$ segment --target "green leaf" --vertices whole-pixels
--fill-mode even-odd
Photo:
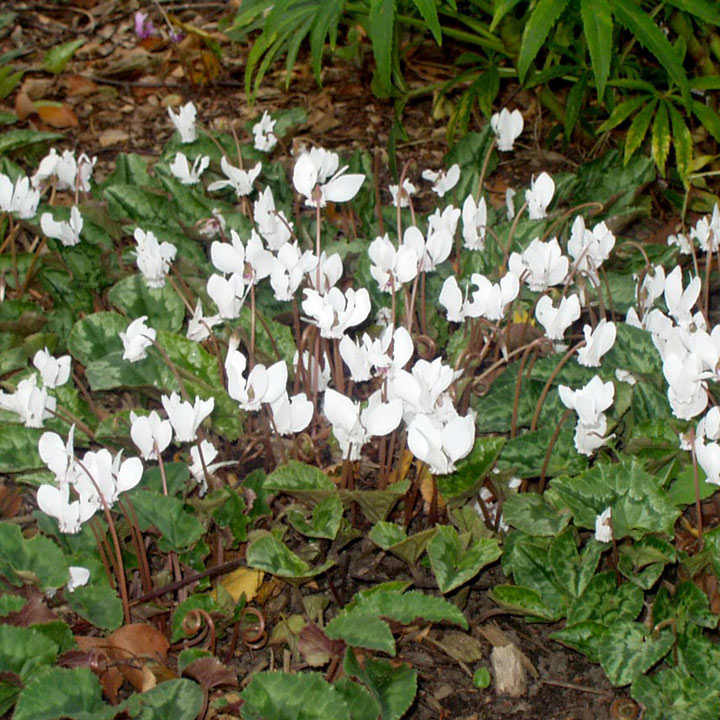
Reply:
[[[0,672],[8,672],[16,674],[25,682],[40,666],[53,664],[58,654],[58,646],[43,634],[32,628],[17,627],[0,623]]]
[[[398,720],[406,713],[413,701],[417,690],[417,672],[405,664],[395,668],[390,662],[377,659],[367,658],[362,666],[359,662],[352,648],[348,648],[344,662],[344,669],[346,674],[356,678],[366,686],[380,706],[380,717],[384,720]]]
[[[362,615],[373,615],[380,616],[402,624],[409,624],[419,619],[431,622],[447,622],[458,625],[464,629],[468,627],[465,617],[457,607],[443,598],[427,595],[419,591],[413,591],[403,592],[407,584],[399,584],[389,587],[387,583],[371,590],[358,592],[344,610],[348,612],[356,612]]]
[[[476,688],[481,689],[485,689],[490,686],[491,682],[491,677],[489,671],[486,667],[479,667],[473,675],[473,684]]]
[[[435,534],[436,528],[432,527],[407,537],[404,529],[395,523],[382,521],[375,524],[368,535],[371,540],[387,551],[392,553],[411,565],[415,565],[426,548],[429,541]]]
[[[547,500],[559,509],[566,507],[573,513],[576,525],[594,530],[596,516],[603,512],[609,505],[612,509],[614,539],[619,540],[628,535],[637,539],[651,532],[673,535],[673,527],[679,512],[672,504],[656,478],[645,471],[636,459],[623,458],[618,464],[602,462],[598,463],[580,475],[572,478],[560,477],[553,480],[546,494]]]
[[[78,720],[108,720],[117,714],[118,709],[105,704],[102,700],[100,683],[95,675],[87,668],[67,669],[53,666],[35,675],[20,694],[12,720],[61,720],[68,717]]]
[[[123,344],[118,333],[127,329],[128,320],[116,312],[98,312],[79,320],[74,324],[67,341],[69,351],[79,362],[86,366],[93,360],[97,360],[112,352],[123,351]]]
[[[38,452],[38,441],[44,430],[40,428],[30,428],[23,425],[2,423],[0,427],[0,473],[12,473],[44,467]]]
[[[396,652],[395,643],[392,633],[387,623],[375,616],[356,611],[340,613],[328,623],[325,629],[325,633],[329,639],[342,639],[350,646],[364,648],[384,652],[391,656],[395,656]]]
[[[458,463],[456,471],[448,475],[438,476],[437,481],[438,489],[444,499],[454,506],[474,496],[482,485],[487,475],[495,463],[505,443],[505,438],[501,437],[483,436],[477,438],[470,454]]]
[[[27,600],[22,596],[10,593],[4,593],[0,598],[0,617],[3,617],[13,613],[19,612],[26,604]]]
[[[636,112],[640,108],[651,99],[651,96],[644,96],[632,98],[616,105],[607,120],[598,127],[598,132],[601,133],[611,130],[619,125]]]
[[[603,98],[612,60],[612,49],[613,21],[609,6],[604,0],[581,0],[580,8],[583,25],[584,36],[587,43],[596,85],[598,98]]]
[[[249,544],[246,554],[246,559],[249,566],[254,568],[263,570],[279,577],[298,578],[306,578],[325,572],[335,561],[329,560],[315,568],[311,568],[308,564],[294,553],[283,543],[272,535],[268,534],[260,537]]]
[[[24,71],[17,71],[13,72],[12,66],[0,67],[0,99],[6,98],[20,83],[24,74]],[[15,119],[10,122],[18,121],[16,115]]]
[[[341,720],[352,720],[344,698],[335,688],[324,680],[322,676],[316,673],[307,673],[295,674],[276,672],[261,672],[253,675],[248,685],[241,694],[243,702],[240,712],[244,720],[326,720],[330,718]]]
[[[635,0],[610,0],[610,6],[616,21],[625,27],[634,36],[637,41],[654,55],[663,67],[669,76],[680,88],[684,96],[689,92],[688,80],[679,58],[667,37]]]
[[[37,144],[54,142],[62,138],[62,134],[51,132],[42,132],[26,129],[17,129],[4,132],[0,137],[0,155]]]
[[[590,621],[609,626],[620,620],[632,621],[636,619],[643,608],[644,595],[639,587],[630,583],[623,583],[619,585],[616,574],[611,571],[594,575],[582,595],[573,601],[568,612],[567,623],[569,627],[582,622]]]
[[[577,549],[577,531],[573,528],[567,528],[551,540],[548,552],[548,560],[558,584],[567,594],[571,598],[577,598],[582,595],[595,572],[601,555],[605,548],[603,544],[598,542],[591,538],[586,544],[581,555]]]
[[[498,0],[492,4],[494,5],[493,13],[493,17],[488,30],[493,33],[500,22],[505,16],[509,12],[522,1],[520,0]]]
[[[720,116],[714,109],[702,102],[692,100],[692,110],[702,125],[718,143],[720,141]]]
[[[292,510],[288,512],[288,520],[296,531],[306,536],[333,540],[338,532],[343,513],[343,504],[336,494],[318,503],[313,509],[311,519],[307,520],[298,510]]]
[[[442,29],[437,15],[436,0],[412,0],[415,6],[423,17],[428,28],[431,32],[438,45],[442,45]]]
[[[278,466],[263,482],[264,489],[273,492],[282,492],[291,493],[297,491],[311,491],[315,490],[326,491],[333,491],[337,488],[330,478],[317,467],[293,460],[285,464]]]
[[[570,519],[570,515],[560,513],[545,500],[544,496],[533,493],[517,493],[509,496],[504,502],[502,508],[503,518],[508,524],[529,534],[555,536],[566,526]]]
[[[639,111],[631,123],[626,136],[624,152],[624,161],[627,163],[637,148],[641,145],[646,134],[656,107],[658,102],[657,99],[653,99]]]
[[[665,166],[669,152],[671,139],[669,121],[667,109],[667,105],[664,101],[659,104],[657,112],[653,121],[651,139],[652,155],[660,175],[664,177],[665,173]]]
[[[107,585],[103,584],[87,585],[76,588],[72,593],[67,593],[67,602],[72,610],[98,628],[113,631],[123,624],[123,611],[121,602],[116,592]]]
[[[580,116],[587,93],[587,73],[583,73],[577,82],[573,85],[568,93],[565,106],[564,129],[565,138],[569,141]]]
[[[681,672],[680,668],[664,668],[654,676],[639,675],[632,684],[631,696],[643,705],[643,720],[705,720],[720,716],[720,699],[717,693],[717,688],[699,683],[691,677]]]
[[[612,684],[617,687],[629,684],[645,672],[666,655],[674,643],[674,634],[669,628],[652,635],[645,626],[640,623],[625,621],[618,621],[605,631],[599,640],[597,650],[600,663]]]
[[[187,679],[174,679],[162,683],[147,691],[132,695],[127,702],[127,710],[132,718],[137,718],[141,720],[166,720],[171,717],[175,720],[196,720],[203,705],[203,691],[197,683]]]
[[[183,502],[175,497],[167,496],[148,490],[140,489],[131,494],[131,498],[141,530],[145,531],[152,525],[160,531],[159,547],[165,551],[170,550],[182,552],[188,549],[198,541],[203,535],[205,530],[203,526],[193,513],[185,509]]]
[[[37,581],[42,589],[56,589],[66,584],[69,578],[68,565],[62,553],[52,540],[39,534],[30,539],[24,538],[19,526],[0,521],[0,574],[13,584]]]
[[[488,594],[493,601],[511,611],[547,621],[557,620],[561,615],[544,603],[540,593],[533,589],[518,585],[507,585],[501,584],[493,587]]]
[[[441,593],[447,593],[463,584],[475,576],[482,568],[498,559],[502,553],[496,539],[483,539],[471,541],[467,545],[452,526],[440,526],[428,544],[427,551],[431,566]]]
[[[334,683],[334,687],[341,695],[344,699],[349,709],[351,720],[377,720],[380,714],[380,709],[378,703],[371,695],[367,689],[344,676],[338,681]]]
[[[691,581],[685,581],[676,586],[674,595],[671,596],[667,587],[662,586],[656,595],[652,610],[653,622],[655,626],[665,621],[675,620],[677,632],[683,632],[688,623],[692,623],[698,626],[714,629],[718,623],[718,616],[713,614],[710,609],[708,596]]]
[[[657,581],[668,563],[676,562],[676,553],[673,545],[660,537],[653,535],[648,535],[631,544],[624,544],[620,547],[617,568],[623,576],[642,589],[649,590]]]
[[[517,62],[518,74],[521,82],[524,82],[531,65],[540,49],[545,43],[551,31],[569,3],[569,0],[540,0],[535,6],[523,32],[521,47]]]
[[[152,289],[148,287],[142,275],[138,273],[127,277],[117,283],[108,293],[108,298],[110,302],[125,313],[131,320],[143,316],[148,316],[147,324],[157,330],[180,331],[185,317],[185,308],[181,299],[172,287],[167,283],[161,289]]]
[[[695,16],[704,22],[716,26],[720,26],[720,11],[717,5],[707,0],[667,0],[669,5],[673,6],[684,12]]]
[[[54,46],[47,52],[43,60],[43,66],[45,70],[54,74],[60,74],[63,70],[77,49],[79,49],[86,41],[79,37],[78,39]]]
[[[370,0],[370,5],[368,34],[372,43],[373,54],[376,62],[376,76],[383,91],[389,94],[391,87],[392,58],[395,29],[395,0]]]

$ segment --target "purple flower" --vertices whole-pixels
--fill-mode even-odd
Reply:
[[[147,13],[141,11],[137,11],[134,16],[135,32],[137,36],[140,40],[146,39],[156,35],[157,31]]]

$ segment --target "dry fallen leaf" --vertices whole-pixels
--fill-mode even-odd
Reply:
[[[46,123],[52,127],[61,129],[71,127],[77,127],[79,124],[78,118],[70,107],[66,104],[47,101],[37,101],[35,104],[35,109],[40,118]]]
[[[154,627],[148,624],[137,623],[123,626],[114,632],[106,638],[108,654],[117,664],[118,669],[137,691],[143,692],[150,689],[156,685],[156,678],[146,661],[161,662],[166,659],[169,644],[165,636]]]
[[[264,575],[264,571],[247,568],[240,568],[222,577],[220,583],[236,603],[244,593],[246,602],[252,601],[257,593],[258,589],[262,583]]]
[[[129,139],[128,133],[119,129],[112,128],[102,132],[98,137],[98,141],[101,147],[105,148],[125,142]]]
[[[224,685],[238,687],[238,681],[236,673],[214,657],[202,657],[187,665],[182,674],[197,681],[205,690]]]
[[[15,113],[20,121],[24,120],[29,116],[36,112],[34,103],[24,90],[22,89],[17,92],[15,99]]]

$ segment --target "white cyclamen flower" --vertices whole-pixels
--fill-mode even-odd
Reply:
[[[348,201],[355,197],[365,179],[363,174],[346,174],[347,165],[339,169],[339,160],[338,155],[320,148],[314,148],[309,151],[303,152],[296,161],[293,172],[293,183],[296,190],[306,198],[305,204],[310,207],[323,207],[329,202],[335,203]]]
[[[444,170],[434,171],[427,169],[422,172],[421,177],[426,180],[433,183],[432,190],[441,198],[457,184],[460,178],[460,166],[456,163],[451,166],[446,173]]]
[[[66,586],[66,590],[71,593],[79,587],[86,585],[90,578],[90,571],[88,568],[81,566],[68,566],[69,574],[69,580]]]
[[[484,197],[476,203],[471,193],[464,202],[462,210],[464,246],[470,250],[483,250],[485,246],[485,240],[487,224],[487,206]]]
[[[533,292],[543,292],[548,288],[562,283],[567,275],[569,267],[569,259],[563,255],[556,238],[552,238],[547,242],[542,242],[539,238],[535,238],[521,254],[514,252],[509,256],[508,267],[517,277],[524,280]]]
[[[291,239],[293,230],[293,223],[288,221],[283,211],[277,211],[271,189],[268,185],[259,195],[253,206],[253,216],[259,233],[265,241],[270,250],[277,251]]]
[[[52,388],[60,387],[66,383],[70,377],[71,365],[71,359],[70,355],[66,355],[56,358],[49,353],[47,346],[42,350],[38,350],[33,357],[33,364],[40,373],[45,387]]]
[[[680,266],[676,266],[674,270],[666,277],[664,296],[668,311],[680,326],[688,326],[693,320],[692,310],[699,296],[701,288],[701,281],[699,277],[693,277],[687,287],[683,289],[682,280],[682,270]]]
[[[170,167],[172,174],[184,185],[193,185],[198,183],[203,173],[208,167],[210,160],[209,156],[198,156],[194,161],[192,167],[189,164],[187,157],[181,152],[177,152],[173,161]]]
[[[302,431],[308,426],[312,418],[314,410],[313,403],[307,399],[305,393],[300,393],[291,397],[286,392],[270,405],[273,419],[273,426],[277,433],[283,436],[294,434]]]
[[[410,204],[410,198],[417,193],[417,188],[406,178],[403,180],[402,186],[394,185],[389,185],[388,188],[392,198],[392,204],[396,207],[408,207]]]
[[[514,142],[522,132],[524,125],[523,116],[519,110],[509,111],[504,107],[500,112],[492,115],[490,122],[491,127],[496,136],[498,151],[512,151]]]
[[[192,317],[188,322],[188,327],[186,337],[191,340],[197,342],[202,342],[210,336],[211,328],[223,321],[219,314],[208,316],[203,316],[202,302],[198,300]]]
[[[612,532],[611,521],[612,511],[611,507],[608,507],[600,514],[596,516],[595,525],[595,539],[599,542],[607,543],[612,541]]]
[[[137,265],[145,280],[148,287],[154,289],[164,288],[166,276],[169,272],[170,266],[176,255],[177,250],[176,246],[166,241],[160,243],[152,231],[146,232],[137,227],[134,232],[134,238],[137,244],[136,255]]]
[[[120,331],[118,334],[123,343],[124,350],[122,358],[131,362],[135,362],[147,358],[147,349],[156,339],[156,330],[146,325],[147,316],[141,316],[130,323],[125,332]]]
[[[706,476],[706,481],[712,484],[720,485],[720,445],[714,442],[706,444],[701,436],[695,439],[695,453],[698,465],[701,467]]]
[[[568,242],[568,252],[574,261],[574,268],[579,272],[586,274],[595,286],[599,285],[598,271],[603,262],[607,259],[615,244],[615,238],[613,234],[607,227],[604,222],[598,223],[591,231],[586,228],[584,218],[578,215],[572,225],[570,238]]]
[[[192,477],[200,486],[199,493],[201,497],[206,493],[208,488],[206,478],[205,469],[208,475],[213,475],[217,469],[235,464],[235,461],[226,461],[215,463],[212,461],[217,457],[218,451],[210,441],[203,439],[200,443],[200,450],[196,444],[190,447],[191,464],[189,470]]]
[[[188,401],[182,401],[179,395],[174,392],[169,396],[163,395],[161,401],[175,434],[176,442],[194,442],[197,437],[197,430],[202,422],[211,414],[214,408],[215,401],[213,397],[204,400],[196,396],[193,405]]]
[[[319,328],[322,337],[331,338],[341,338],[347,329],[363,323],[369,314],[371,307],[370,297],[367,289],[363,288],[357,291],[349,289],[343,294],[338,288],[332,287],[327,294],[323,295],[314,290],[304,289],[305,298],[302,303],[302,309],[309,317],[310,321]]]
[[[229,320],[239,317],[242,308],[251,285],[246,285],[242,275],[238,273],[234,273],[227,278],[214,273],[208,279],[206,286],[206,291],[218,308],[220,319]]]
[[[263,152],[269,152],[274,148],[277,143],[278,139],[274,132],[276,121],[270,117],[267,111],[264,112],[260,120],[253,126],[252,131],[254,138],[254,146],[256,150]]]
[[[28,219],[35,216],[40,197],[40,192],[31,187],[30,180],[25,176],[18,178],[14,185],[7,175],[0,173],[0,211],[14,214],[21,219]]]
[[[530,189],[526,191],[525,197],[528,207],[529,219],[536,220],[545,218],[547,213],[547,208],[552,200],[555,189],[555,184],[551,177],[548,173],[544,172],[537,177],[533,179]]]
[[[578,350],[577,360],[580,365],[591,367],[599,367],[601,357],[612,348],[615,342],[617,330],[615,324],[604,319],[602,319],[594,330],[590,325],[585,325],[583,329],[585,340],[585,346]]]
[[[258,411],[263,403],[271,404],[279,400],[286,391],[287,377],[287,367],[284,361],[279,361],[268,367],[261,364],[256,364],[245,379],[244,374],[247,367],[247,358],[238,350],[236,345],[231,344],[227,353],[224,366],[227,378],[227,385],[228,395],[239,403],[240,408],[246,411]]]
[[[315,255],[311,253],[312,265],[307,272],[310,283],[313,288],[324,294],[328,292],[341,278],[343,271],[342,259],[338,253],[334,253],[328,256],[324,249],[320,255],[318,273],[318,259]],[[319,276],[319,287],[318,284],[318,274]]]
[[[435,415],[419,414],[409,423],[407,439],[409,450],[420,460],[426,463],[433,474],[446,474],[456,471],[455,463],[470,453],[474,444],[475,436],[475,418],[473,412],[463,417],[456,415],[445,418]]]
[[[75,534],[80,532],[83,523],[90,519],[99,507],[99,505],[81,496],[79,500],[70,501],[70,486],[67,484],[59,488],[48,484],[43,484],[38,489],[36,497],[39,509],[47,515],[56,518],[60,532],[67,534]]]
[[[402,416],[402,402],[397,399],[382,403],[380,391],[373,393],[368,400],[367,406],[363,408],[346,396],[332,389],[326,389],[323,412],[331,424],[333,433],[339,445],[344,458],[352,461],[360,459],[360,452],[363,446],[371,437],[387,435],[398,427]]]
[[[138,416],[131,410],[130,415],[131,424],[130,437],[139,450],[143,460],[157,460],[159,456],[169,445],[172,439],[172,426],[170,420],[163,420],[157,412],[153,410],[146,416]]]
[[[370,273],[378,284],[380,291],[385,292],[397,291],[405,283],[414,279],[418,271],[419,259],[414,249],[408,245],[402,244],[397,250],[386,234],[375,238],[368,248],[368,254],[372,263],[370,267]]]
[[[287,302],[292,300],[303,279],[316,265],[315,259],[310,251],[301,252],[297,243],[285,243],[277,252],[270,275],[270,282],[274,292],[275,298],[279,301]]]
[[[505,193],[506,215],[507,219],[509,222],[513,220],[515,216],[515,211],[514,198],[517,193],[513,188],[508,187]]]
[[[211,192],[228,187],[233,188],[237,197],[241,197],[249,195],[253,189],[253,184],[261,172],[262,164],[258,161],[255,166],[249,170],[245,171],[232,165],[228,162],[227,158],[223,156],[221,160],[221,168],[227,179],[216,181],[210,184],[207,189]]]
[[[63,440],[56,432],[46,432],[42,434],[38,442],[38,453],[43,461],[54,475],[58,486],[73,482],[76,468],[74,452],[74,433],[75,425],[70,428],[67,441]]]
[[[192,102],[189,102],[185,105],[180,107],[177,114],[168,106],[168,114],[180,136],[182,143],[193,143],[197,138],[196,120],[197,112],[196,108]]]
[[[83,226],[83,218],[77,207],[73,206],[71,209],[69,221],[55,221],[53,217],[50,213],[43,213],[41,217],[41,228],[46,237],[60,240],[63,246],[69,247],[77,245],[80,241],[80,236]]]
[[[44,420],[50,418],[54,414],[57,402],[55,398],[48,395],[47,387],[37,388],[37,376],[34,374],[17,384],[15,392],[11,393],[0,391],[0,409],[17,413],[27,428],[41,428]]]
[[[537,303],[535,313],[536,318],[544,328],[547,336],[550,340],[562,341],[566,330],[580,317],[580,302],[576,293],[568,297],[561,298],[559,306],[555,308],[550,297],[546,295],[540,298]]]
[[[483,317],[493,322],[497,322],[503,318],[507,305],[515,300],[519,293],[519,279],[513,272],[509,272],[497,283],[493,283],[486,277],[478,273],[472,273],[470,283],[477,286],[477,290],[472,292],[471,299],[466,308],[466,314],[470,317]]]
[[[211,259],[214,266],[221,272],[227,274],[240,274],[246,282],[253,286],[269,275],[273,269],[274,259],[271,253],[263,247],[261,239],[255,230],[251,230],[251,236],[245,245],[235,231],[231,230],[231,243],[214,241],[211,246]]]

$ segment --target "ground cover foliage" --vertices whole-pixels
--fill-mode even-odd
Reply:
[[[375,185],[371,158],[359,152],[344,161],[316,148],[281,162],[277,144],[302,117],[295,111],[261,119],[236,137],[208,133],[190,105],[171,115],[178,131],[156,160],[123,153],[103,183],[94,182],[90,157],[43,151],[51,137],[15,130],[5,134],[1,162],[2,250],[0,466],[5,519],[0,525],[0,708],[15,718],[93,717],[194,718],[212,709],[251,718],[401,718],[412,708],[418,672],[398,655],[399,640],[437,625],[467,631],[467,595],[496,562],[509,579],[489,589],[499,611],[558,626],[552,637],[600,664],[613,686],[627,689],[648,718],[714,717],[720,710],[716,633],[720,530],[702,523],[712,513],[718,476],[717,341],[713,288],[720,235],[720,212],[660,244],[644,246],[611,230],[651,209],[642,189],[656,177],[653,160],[611,152],[571,173],[539,176],[497,208],[484,202],[484,184],[522,130],[522,116],[504,112],[451,148],[444,168],[402,170],[394,191]],[[402,563],[395,579],[366,584],[341,603],[329,576],[359,541],[368,538],[376,561],[390,554]],[[269,635],[289,650],[283,671],[256,672],[233,702],[212,691],[239,685],[233,662],[239,646],[260,647]],[[287,583],[302,599],[306,613],[265,629],[261,598]],[[414,184],[432,183],[437,199],[427,213],[413,206]],[[499,680],[476,661],[477,686]]]

